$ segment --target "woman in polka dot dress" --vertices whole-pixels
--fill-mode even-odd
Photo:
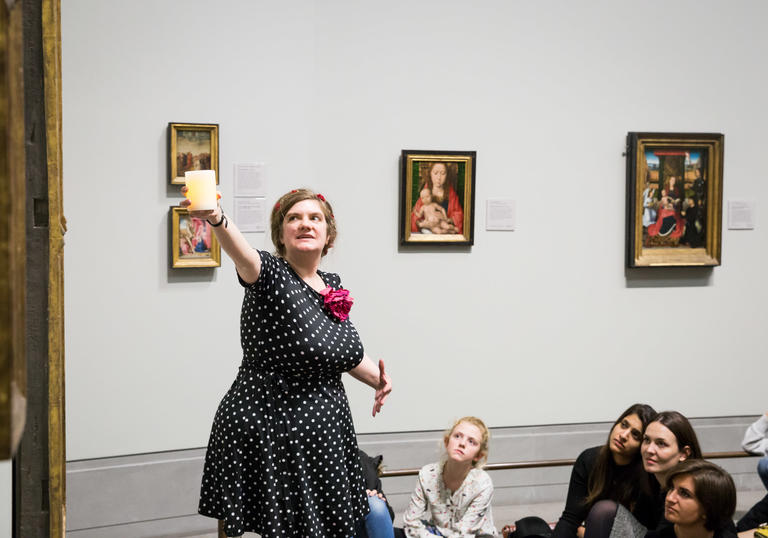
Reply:
[[[252,249],[237,228],[220,210],[192,212],[192,217],[208,219],[222,247],[234,261],[240,283],[246,289],[241,314],[241,342],[244,355],[238,376],[218,407],[211,432],[203,474],[199,513],[220,520],[220,531],[228,537],[240,536],[245,532],[255,532],[264,537],[352,537],[355,523],[364,517],[368,507],[351,414],[340,374],[345,371],[375,389],[374,417],[392,389],[382,361],[377,365],[365,354],[357,332],[347,317],[351,301],[336,274],[318,271],[318,265],[336,238],[336,224],[330,205],[322,195],[303,189],[284,194],[273,208],[271,219],[272,238],[278,255]]]

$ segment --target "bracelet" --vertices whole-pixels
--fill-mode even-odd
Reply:
[[[228,221],[226,217],[222,209],[222,211],[221,218],[218,223],[212,223],[208,221],[210,225],[214,227],[220,227],[223,223],[226,229],[228,225]]]

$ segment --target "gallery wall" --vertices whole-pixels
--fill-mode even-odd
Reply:
[[[322,268],[338,272],[356,300],[351,315],[372,358],[384,357],[395,387],[382,415],[370,419],[372,391],[348,378],[346,384],[359,433],[439,429],[459,415],[478,414],[494,427],[608,420],[637,399],[699,417],[758,414],[766,409],[760,388],[766,355],[765,229],[758,218],[768,187],[764,155],[768,40],[763,28],[768,6],[764,1],[554,1],[294,1],[167,1],[67,0],[62,6],[66,322],[67,458],[72,460],[205,446],[214,411],[240,365],[238,314],[243,293],[227,258],[217,270],[169,270],[168,208],[181,198],[167,182],[167,122],[219,123],[222,206],[232,211],[233,165],[239,162],[264,162],[268,203],[298,185],[316,188],[332,202],[341,233]],[[724,198],[755,201],[757,225],[752,231],[723,230],[722,266],[712,269],[625,270],[625,138],[628,131],[724,132]],[[477,150],[475,244],[470,248],[404,250],[398,247],[399,157],[401,149]],[[514,232],[485,231],[485,200],[514,199],[518,213]],[[267,233],[246,234],[253,247],[272,249]]]

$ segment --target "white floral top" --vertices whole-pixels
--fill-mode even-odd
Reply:
[[[493,486],[490,476],[484,470],[472,468],[457,491],[452,492],[445,487],[442,479],[443,461],[426,465],[420,470],[418,483],[412,495],[409,506],[403,517],[405,534],[410,538],[435,538],[427,529],[423,521],[435,526],[444,537],[455,538],[483,536],[496,536],[497,532],[494,526],[491,509],[491,501],[493,494]]]

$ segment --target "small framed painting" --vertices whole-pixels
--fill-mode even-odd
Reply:
[[[219,267],[221,263],[221,249],[211,225],[205,220],[191,217],[186,209],[176,206],[171,206],[170,211],[171,235],[172,268],[202,268]]]
[[[723,135],[718,133],[659,133],[629,132],[627,140],[627,239],[626,267],[717,266],[721,264],[721,242],[723,171]]]
[[[218,124],[168,123],[169,173],[171,184],[185,184],[185,172],[193,170],[212,170],[216,172],[217,184],[219,176],[219,149]]]
[[[453,151],[403,150],[401,156],[400,241],[400,245],[472,245],[474,237],[474,201],[476,158],[476,151]]]

